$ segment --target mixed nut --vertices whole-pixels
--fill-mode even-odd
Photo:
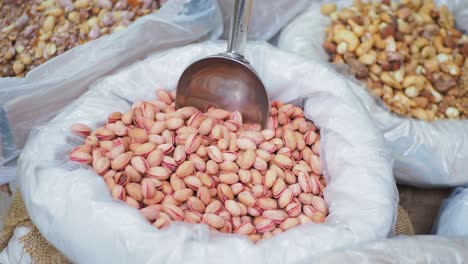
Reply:
[[[30,1],[14,0],[0,0],[0,77],[24,76],[28,71],[50,59],[74,47],[108,34],[124,29],[133,21],[142,16],[150,13],[158,9],[165,0],[34,0]]]
[[[438,7],[430,0],[410,0],[373,2],[365,3],[360,0],[355,0],[353,6],[337,10],[336,4],[326,4],[322,6],[321,13],[331,18],[332,22],[326,30],[327,36],[323,46],[333,63],[340,64],[346,63],[354,76],[366,83],[372,94],[381,98],[392,111],[398,114],[409,116],[428,121],[439,119],[462,119],[468,117],[468,60],[468,36],[455,28],[454,17],[445,5]]]
[[[172,220],[207,224],[210,228],[221,232],[248,235],[251,240],[255,241],[272,236],[304,223],[310,222],[323,223],[328,213],[328,208],[323,198],[323,190],[326,183],[323,177],[319,153],[320,147],[320,134],[313,123],[304,118],[303,110],[296,106],[273,101],[267,126],[263,131],[259,124],[245,124],[240,113],[211,108],[205,114],[192,107],[185,107],[175,110],[175,93],[157,89],[159,99],[134,103],[129,111],[123,113],[117,112],[110,114],[105,125],[94,130],[83,124],[75,124],[70,128],[74,133],[85,137],[84,144],[72,150],[69,155],[70,160],[90,165],[105,181],[113,197],[139,209],[146,219],[158,228],[167,227]]]

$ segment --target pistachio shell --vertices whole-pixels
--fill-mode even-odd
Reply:
[[[223,183],[219,183],[217,187],[217,191],[218,197],[221,202],[225,202],[226,200],[230,200],[234,199],[234,196],[232,191],[228,185]]]
[[[182,210],[177,206],[173,204],[168,203],[164,203],[163,206],[163,211],[173,220],[177,220],[182,221],[184,217],[184,214]]]
[[[238,194],[237,199],[246,206],[248,207],[252,207],[256,206],[258,202],[257,197],[252,194],[251,192],[247,191],[243,191]]]
[[[147,176],[157,178],[155,179],[162,180],[166,180],[168,179],[170,175],[170,171],[166,168],[161,166],[155,166],[157,167],[153,167],[149,168],[146,174]]]
[[[234,231],[234,233],[245,235],[249,235],[254,233],[255,232],[255,228],[252,224],[247,222],[248,223],[243,223],[238,226]]]
[[[195,168],[192,161],[186,161],[179,165],[175,173],[180,177],[182,178],[186,177],[190,175],[194,172]]]
[[[267,219],[261,219],[255,226],[256,228],[259,233],[264,233],[270,231],[272,231],[276,226],[276,225],[273,220]]]
[[[205,205],[199,198],[192,196],[187,201],[187,205],[189,209],[194,210],[198,212],[203,213],[205,212]]]
[[[76,123],[78,124],[74,124],[70,127],[71,131],[78,135],[83,136],[81,137],[86,137],[90,135],[91,133],[91,128],[84,124]]]
[[[289,218],[283,221],[278,227],[284,231],[285,231],[294,227],[299,226],[297,225],[301,224],[299,219],[295,218]]]
[[[136,183],[129,183],[125,185],[125,189],[128,195],[137,201],[142,201],[143,199],[142,188],[140,184]]]
[[[206,213],[217,214],[221,212],[223,208],[223,206],[221,202],[217,200],[213,200],[212,202],[207,205],[205,211]]]
[[[206,214],[203,215],[203,222],[216,229],[218,229],[224,227],[226,223],[226,220],[219,216],[218,215],[206,213]]]
[[[301,205],[298,203],[293,202],[286,206],[285,210],[289,216],[290,217],[296,217],[300,215],[301,211]]]
[[[111,162],[111,166],[113,170],[120,170],[124,168],[124,167],[128,165],[132,157],[129,153],[123,153],[119,155]]]
[[[242,150],[249,150],[247,149],[255,150],[257,147],[254,141],[249,138],[238,138],[236,141],[237,147]]]
[[[149,178],[146,178],[142,180],[141,185],[142,190],[141,191],[144,198],[145,199],[152,199],[156,192],[156,187],[154,182]]]
[[[238,182],[239,180],[239,176],[235,173],[221,173],[218,178],[220,182],[230,185]]]

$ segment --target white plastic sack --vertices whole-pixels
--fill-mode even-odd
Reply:
[[[269,40],[274,36],[292,19],[306,8],[310,0],[273,0],[275,1],[267,0],[253,0],[253,4],[248,34],[248,38],[252,40]],[[229,32],[230,21],[233,12],[234,0],[218,0],[222,10],[224,19],[224,31],[223,38],[227,40]]]
[[[309,260],[300,262],[304,264],[316,263],[339,264],[345,263],[350,264],[398,263],[405,263],[444,264],[463,264],[468,262],[468,238],[451,238],[440,236],[399,236],[399,237],[367,243],[343,250],[332,252],[328,252]]]
[[[203,57],[225,51],[225,42],[208,42],[175,49],[152,56],[102,80],[53,119],[50,123],[33,130],[18,162],[18,180],[30,217],[46,239],[75,263],[292,263],[328,249],[338,248],[355,243],[385,237],[391,233],[395,217],[398,197],[391,169],[392,165],[389,152],[384,148],[384,140],[368,116],[363,106],[354,104],[356,100],[344,81],[320,65],[281,51],[267,44],[249,44],[246,51],[246,57],[252,64],[265,84],[271,99],[303,103],[306,117],[315,122],[321,131],[322,145],[321,156],[327,185],[324,196],[329,205],[330,213],[325,224],[310,223],[296,228],[255,245],[245,237],[210,233],[206,225],[173,224],[167,230],[158,230],[149,224],[137,211],[123,203],[113,200],[103,180],[90,169],[68,161],[67,153],[84,140],[68,131],[69,125],[80,122],[95,128],[103,122],[109,113],[129,109],[132,102],[155,98],[155,89],[159,87],[174,89],[183,70],[191,63]]]
[[[145,16],[130,25],[128,29],[103,37],[68,51],[29,72],[25,78],[0,78],[0,166],[16,157],[19,153],[32,127],[50,120],[57,112],[86,91],[87,87],[96,80],[118,68],[143,58],[150,53],[156,51],[184,45],[208,37],[218,38],[222,32],[222,19],[220,10],[215,0],[168,0],[157,13]]]
[[[455,236],[464,236],[468,237],[468,188],[457,188],[451,195],[451,196],[444,201],[441,207],[435,224],[433,230],[434,233],[438,235]]]
[[[383,133],[395,159],[394,172],[397,182],[423,187],[439,187],[468,185],[468,120],[459,121],[447,120],[442,120],[430,123],[403,117],[390,113],[383,105],[380,99],[376,99],[368,93],[365,85],[347,74],[350,86],[366,107],[374,120]],[[328,63],[328,56],[322,48],[322,44],[325,38],[325,29],[330,23],[330,19],[320,14],[320,7],[323,2],[317,1],[312,3],[307,11],[298,17],[282,31],[277,45],[281,48],[314,59],[324,63]],[[464,30],[468,30],[468,1],[435,1],[439,3],[448,2],[449,9],[454,10],[458,26]],[[352,0],[343,0],[339,1],[325,1],[337,3],[339,8],[352,5]]]
[[[32,229],[29,227],[16,227],[13,235],[10,239],[7,246],[0,254],[0,264],[29,264],[33,263],[30,255],[24,251],[24,247],[22,241],[21,243],[19,239],[28,233]]]

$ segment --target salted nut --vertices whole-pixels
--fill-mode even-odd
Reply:
[[[175,110],[174,104],[175,94],[167,91],[157,90],[158,100],[134,103],[131,110],[123,113],[118,112],[110,113],[104,126],[94,129],[82,123],[71,125],[71,132],[84,138],[84,145],[72,149],[69,154],[70,161],[88,165],[105,181],[113,198],[122,201],[135,208],[156,228],[168,227],[172,221],[183,221],[194,224],[206,224],[211,229],[226,233],[234,233],[248,236],[254,242],[268,238],[304,223],[312,222],[323,223],[328,215],[328,207],[323,197],[323,193],[326,183],[322,175],[322,165],[320,159],[320,133],[312,122],[305,119],[303,110],[296,106],[273,101],[267,126],[263,131],[257,124],[245,124],[240,113],[211,108],[205,114],[192,107]],[[418,85],[418,80],[408,79],[409,89]],[[449,116],[457,114],[456,110],[450,107],[445,110]],[[90,2],[74,2],[84,6]]]
[[[332,22],[325,30],[327,34],[323,47],[329,56],[332,63],[348,65],[351,74],[365,83],[372,94],[381,98],[392,111],[398,114],[413,117],[427,121],[439,119],[462,119],[468,117],[468,63],[466,59],[468,55],[468,36],[455,28],[454,17],[444,4],[437,8],[433,1],[407,0],[399,2],[386,0],[378,3],[355,1],[353,6],[337,10],[336,4],[324,4],[321,9],[322,14],[331,18]]]
[[[105,0],[70,0],[64,1],[45,0],[41,1],[0,1],[0,77],[22,77],[29,71],[50,59],[72,48],[105,35],[125,29],[130,24],[140,17],[158,10],[164,1],[160,0],[155,1]]]

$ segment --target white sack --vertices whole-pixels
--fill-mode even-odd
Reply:
[[[1,251],[0,256],[0,264],[29,264],[33,263],[30,255],[24,251],[24,247],[22,241],[21,243],[19,239],[28,233],[32,229],[29,227],[16,227],[13,235],[10,239],[6,248]]]
[[[385,149],[383,138],[368,116],[363,106],[354,104],[356,100],[344,81],[320,65],[281,51],[267,44],[249,44],[246,51],[246,57],[252,64],[265,84],[271,98],[288,102],[292,101],[303,102],[306,117],[314,121],[320,129],[322,137],[322,162],[328,184],[324,192],[330,211],[326,225],[312,223],[298,227],[255,246],[246,238],[233,235],[213,235],[205,225],[191,225],[177,222],[165,230],[158,230],[152,226],[134,209],[121,202],[113,200],[103,180],[89,168],[68,161],[67,153],[84,140],[68,131],[69,126],[77,122],[88,124],[94,128],[102,124],[110,112],[128,110],[133,101],[155,99],[155,88],[161,87],[173,90],[183,70],[191,63],[205,56],[225,51],[226,42],[208,42],[175,49],[152,56],[102,80],[92,85],[91,89],[54,118],[50,123],[33,130],[18,162],[18,181],[31,219],[48,241],[76,263],[221,263],[292,263],[325,250],[385,237],[392,232],[398,199],[394,179],[391,172],[392,163],[389,152]]]
[[[468,237],[468,188],[457,188],[451,195],[451,196],[444,201],[441,207],[435,224],[433,230],[434,233],[438,235],[455,236],[464,236]]]
[[[25,78],[0,78],[0,166],[16,157],[19,153],[32,127],[41,124],[51,119],[57,112],[86,91],[87,87],[97,79],[123,66],[143,58],[150,53],[156,51],[184,45],[211,36],[216,39],[222,33],[222,19],[220,10],[215,0],[168,0],[157,13],[140,18],[125,30],[111,34],[72,49],[51,60],[29,72]]]
[[[346,263],[347,264],[356,264],[393,263],[397,264],[404,263],[445,264],[463,264],[468,262],[468,238],[451,238],[440,236],[400,236],[395,238],[370,242],[350,248],[333,252],[328,252],[312,259],[314,260],[302,261],[303,264],[317,263],[338,264]]]
[[[287,23],[306,8],[310,0],[293,0],[295,1],[287,0],[253,0],[253,4],[248,34],[248,38],[252,40],[268,40],[275,36]],[[233,12],[234,0],[218,0],[223,13],[224,27],[223,39],[227,39],[229,34],[230,25],[230,21]]]
[[[367,92],[367,87],[352,76],[348,75],[349,85],[368,110],[371,116],[383,133],[395,159],[394,172],[397,182],[423,187],[436,187],[468,185],[468,120],[459,121],[449,120],[442,120],[430,123],[414,119],[402,117],[389,112],[385,107],[380,99],[375,98]],[[280,48],[317,60],[323,63],[328,63],[328,56],[322,48],[322,44],[325,38],[325,29],[330,23],[330,19],[320,14],[320,7],[323,2],[313,2],[307,11],[298,17],[282,31],[278,44]],[[468,31],[468,1],[435,1],[440,2],[449,2],[449,8],[455,11],[456,18],[459,27]],[[343,0],[339,1],[325,1],[338,3],[339,8],[352,5],[352,0]]]

